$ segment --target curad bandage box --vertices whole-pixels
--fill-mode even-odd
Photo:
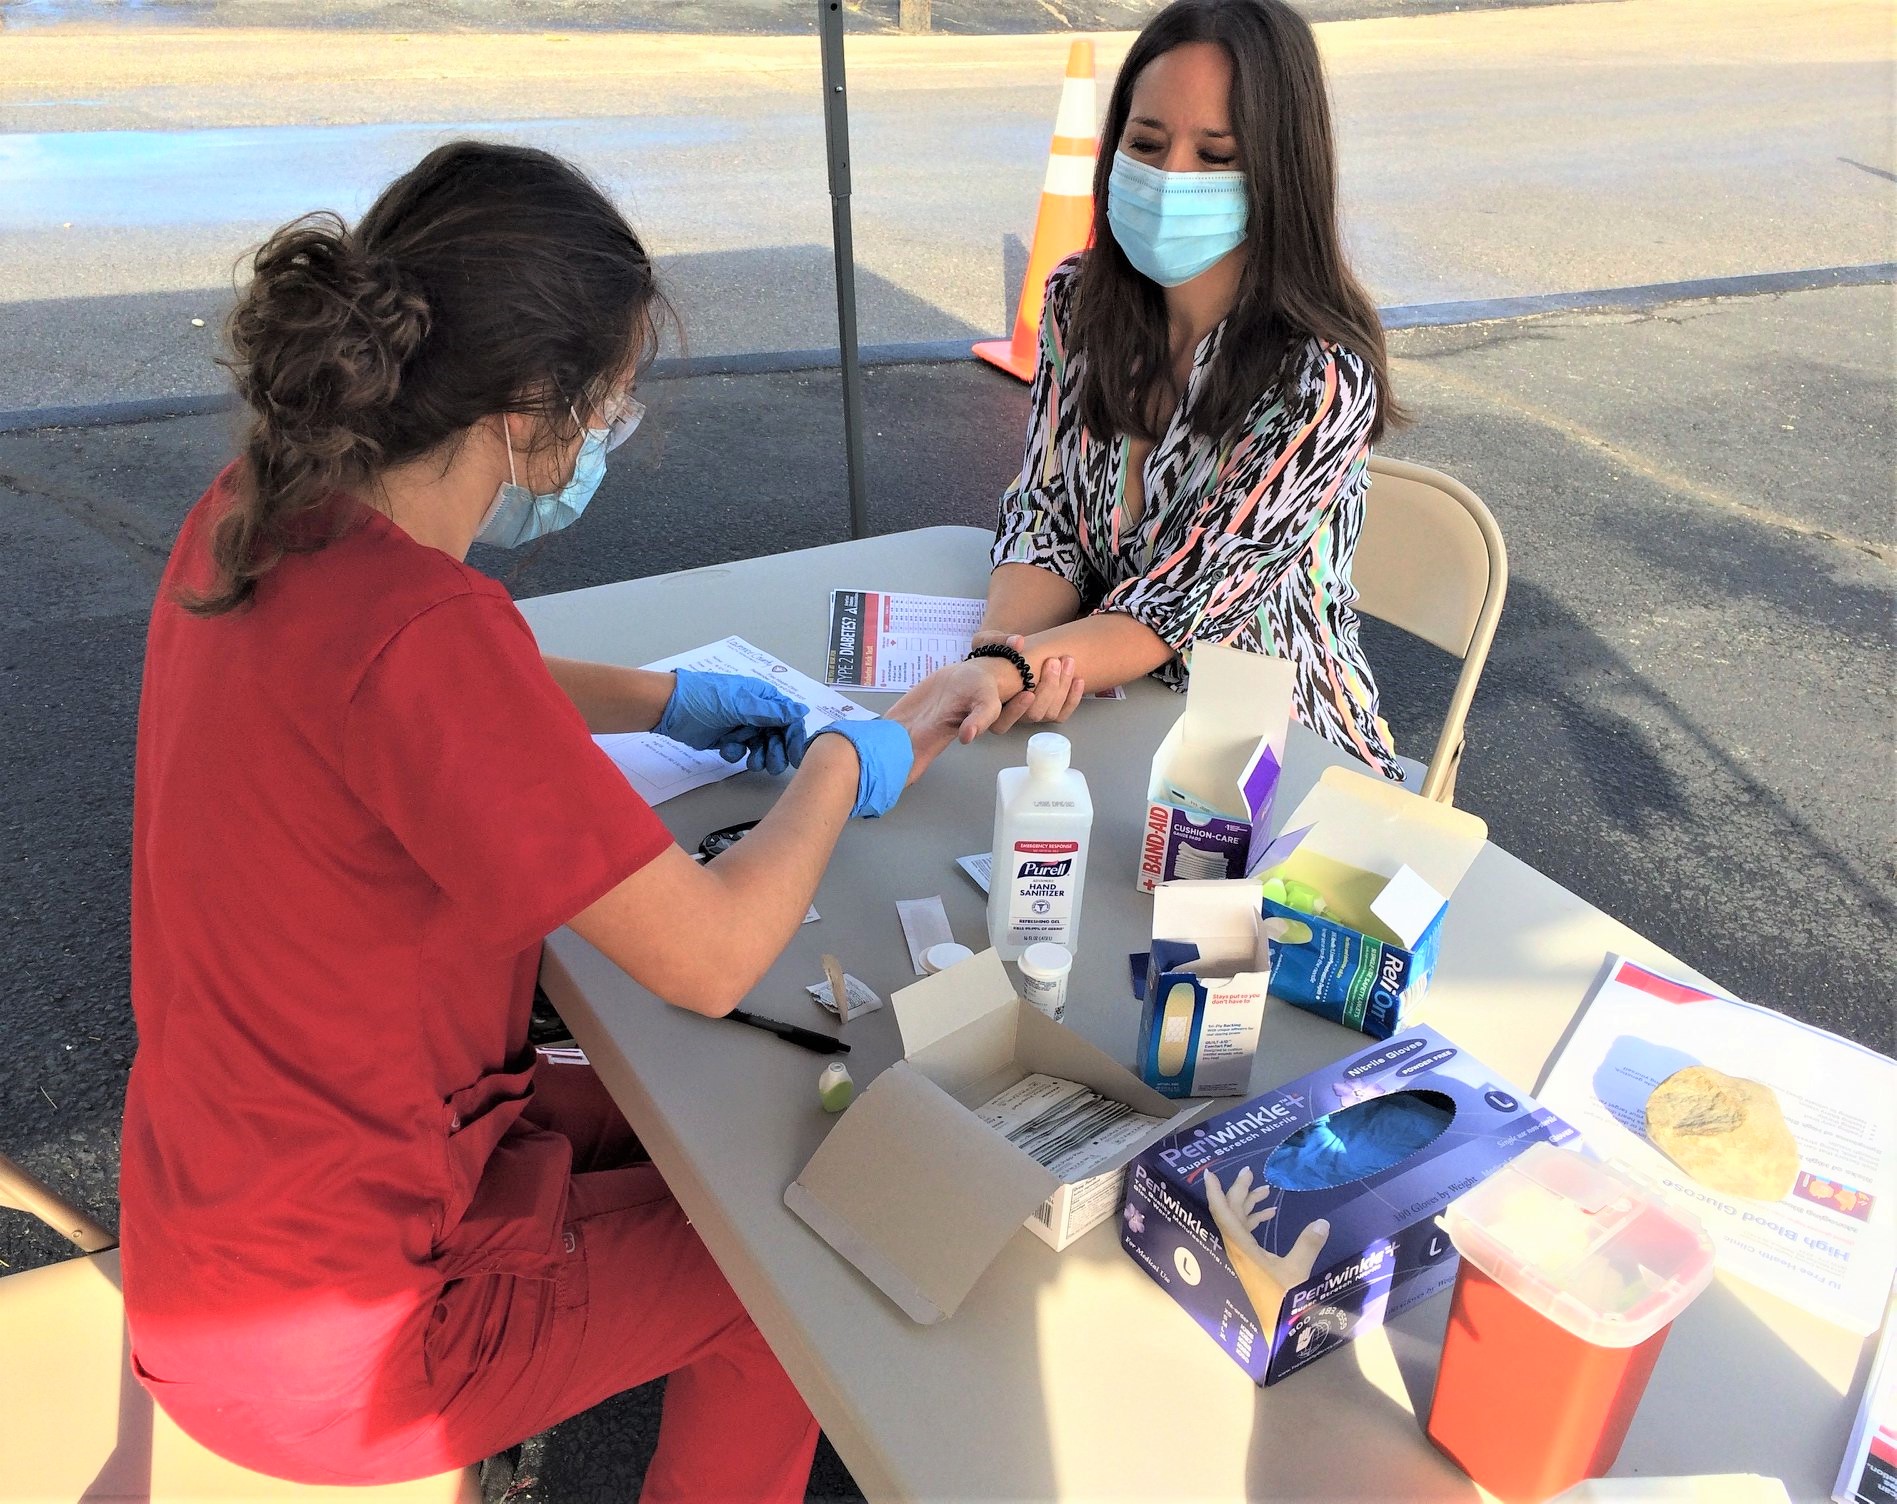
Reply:
[[[1266,840],[1267,823],[1282,767],[1293,692],[1293,668],[1289,662],[1205,642],[1193,646],[1185,709],[1162,743],[1153,760],[1137,882],[1142,892],[1176,879],[1241,878],[1251,871]]]
[[[1263,878],[1280,877],[1308,885],[1322,895],[1328,907],[1318,916],[1263,897],[1270,954],[1270,992],[1281,999],[1375,1038],[1388,1038],[1415,1018],[1433,973],[1450,897],[1486,841],[1487,825],[1474,815],[1410,794],[1379,778],[1332,767],[1285,821],[1285,833],[1261,850],[1256,870]]]
[[[1574,1129],[1499,1078],[1441,1034],[1420,1026],[1243,1104],[1162,1136],[1131,1162],[1120,1228],[1122,1247],[1256,1383],[1272,1384],[1451,1283],[1458,1262],[1454,1246],[1434,1221],[1447,1205],[1536,1142],[1562,1143],[1575,1137]],[[1319,1188],[1288,1189],[1286,1183],[1308,1185],[1312,1164],[1352,1134],[1344,1113],[1401,1093],[1412,1093],[1437,1135],[1383,1170]],[[1224,1211],[1210,1204],[1213,1190],[1223,1193]]]
[[[1147,958],[1135,1068],[1143,1080],[1169,1098],[1241,1096],[1248,1092],[1271,969],[1258,883],[1250,881],[1170,882],[1155,890],[1152,946]]]
[[[1000,960],[991,949],[898,991],[890,998],[905,1056],[875,1078],[838,1119],[784,1196],[790,1209],[913,1319],[928,1324],[951,1316],[1002,1247],[1023,1225],[1057,1248],[1111,1216],[1120,1203],[1126,1163],[1157,1136],[1185,1123],[1201,1106],[1176,1104],[1142,1083],[1104,1051],[1019,999]]]

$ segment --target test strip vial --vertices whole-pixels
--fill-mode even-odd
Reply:
[[[1018,961],[1022,998],[1055,1022],[1062,1021],[1066,1004],[1069,978],[1074,957],[1065,946],[1050,942],[1040,942],[1025,947]]]

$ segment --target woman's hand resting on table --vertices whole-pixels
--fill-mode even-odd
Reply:
[[[1072,715],[1085,695],[1085,681],[1076,675],[1075,659],[1055,656],[1035,665],[1035,687],[1032,691],[1020,690],[1006,700],[991,729],[999,734],[1022,722],[1034,723],[1064,722]],[[991,629],[975,633],[971,645],[1002,644],[1026,654],[1026,638]],[[998,666],[1011,687],[1018,679],[1018,671],[1003,658],[972,661]]]

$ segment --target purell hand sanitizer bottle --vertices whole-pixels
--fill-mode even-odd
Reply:
[[[1043,732],[1028,739],[1027,766],[1005,769],[999,774],[988,920],[990,941],[1002,959],[1014,962],[1029,945],[1048,941],[1075,951],[1093,806],[1084,775],[1070,767],[1071,747],[1066,736]]]

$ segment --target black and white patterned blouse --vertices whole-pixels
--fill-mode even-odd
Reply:
[[[1183,654],[1202,639],[1285,658],[1295,664],[1295,713],[1305,725],[1388,776],[1399,776],[1372,676],[1360,646],[1349,567],[1363,521],[1376,386],[1371,367],[1347,349],[1310,339],[1297,359],[1295,380],[1261,394],[1236,429],[1219,441],[1193,434],[1184,420],[1226,331],[1223,322],[1206,336],[1195,353],[1185,398],[1144,465],[1145,509],[1133,520],[1124,507],[1130,439],[1097,440],[1080,423],[1077,396],[1084,355],[1068,356],[1068,333],[1080,262],[1077,255],[1049,276],[1022,471],[1002,497],[993,562],[1031,564],[1059,574],[1078,590],[1084,610],[1130,614]],[[1187,664],[1182,657],[1154,674],[1177,691],[1186,686]]]

